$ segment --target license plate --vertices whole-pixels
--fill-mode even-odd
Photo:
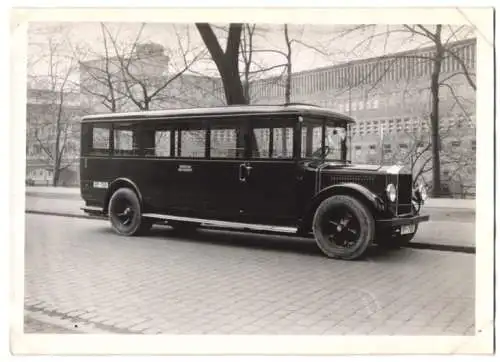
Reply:
[[[415,225],[413,224],[409,225],[405,225],[401,227],[401,235],[410,234],[415,232]]]

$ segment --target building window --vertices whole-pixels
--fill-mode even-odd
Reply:
[[[473,151],[476,151],[476,140],[472,140],[471,145]]]
[[[459,147],[461,144],[461,142],[459,141],[452,141],[451,144],[451,146],[455,148],[455,147]]]

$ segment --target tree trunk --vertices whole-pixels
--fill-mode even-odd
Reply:
[[[56,134],[55,145],[54,156],[53,175],[52,186],[56,187],[58,183],[60,167],[61,159],[60,149],[61,125],[61,121],[60,117],[62,105],[60,106],[59,107],[59,113],[57,117],[56,124]]]
[[[289,104],[291,101],[291,88],[292,66],[292,59],[291,61],[292,53],[291,42],[289,38],[288,25],[284,23],[284,34],[287,47],[287,67],[285,83],[285,103]],[[286,128],[283,128],[283,143],[282,145],[283,149],[283,153],[286,154],[287,152]]]
[[[208,23],[197,23],[196,26],[218,70],[221,77],[225,93],[227,105],[248,104],[248,100],[246,99],[239,71],[239,55],[241,36],[243,25],[231,23],[229,29],[225,53],[222,49],[211,27]],[[247,134],[249,134],[251,150],[258,156],[258,152],[257,141],[254,133],[248,130]]]
[[[220,74],[224,88],[227,105],[242,104],[248,104],[247,100],[245,96],[242,83],[239,72],[239,49],[241,38],[242,24],[230,24],[227,42],[226,51],[223,51],[210,25],[206,23],[197,23],[196,26]]]
[[[52,185],[53,187],[57,187],[59,182],[60,174],[60,170],[56,167],[54,167],[53,170],[53,174]]]
[[[57,148],[56,147],[55,153],[54,151],[55,157],[54,163],[52,169],[53,173],[52,186],[57,188],[58,184],[60,175],[60,170],[61,156]],[[58,147],[59,141],[57,138],[56,143],[57,147]]]
[[[432,186],[432,197],[438,197],[441,191],[440,155],[439,117],[439,89],[440,87],[439,80],[444,52],[444,49],[441,40],[441,25],[437,25],[436,28],[435,37],[436,51],[435,58],[433,62],[433,70],[431,76],[431,114],[430,119],[431,123],[432,165],[432,177],[433,181]]]
[[[284,26],[284,33],[287,46],[287,70],[286,74],[285,93],[285,103],[290,103],[291,101],[291,88],[292,68],[292,59],[291,61],[292,53],[291,42],[289,38],[288,29],[288,27],[286,23]]]

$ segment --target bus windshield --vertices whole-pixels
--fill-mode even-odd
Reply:
[[[302,139],[301,150],[302,158],[327,161],[335,161],[346,162],[350,161],[348,157],[349,138],[347,124],[343,122],[332,120],[327,120],[323,128],[324,120],[318,119],[304,120],[302,128]]]

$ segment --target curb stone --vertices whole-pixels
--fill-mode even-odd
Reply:
[[[94,216],[83,214],[68,213],[62,212],[45,211],[37,210],[31,210],[27,209],[26,208],[25,213],[30,214],[34,214],[52,216],[56,216],[74,218],[86,219],[103,220],[107,220],[107,218],[106,217],[98,216]]]
[[[52,199],[65,199],[78,200],[82,200],[80,193],[74,193],[76,194],[68,193],[63,193],[65,194],[50,192],[25,191],[25,196],[32,197],[36,197]]]
[[[458,252],[470,254],[475,254],[476,250],[475,246],[450,245],[448,244],[436,244],[416,242],[412,242],[404,248],[418,249],[431,250],[453,252]],[[88,219],[105,221],[108,218],[99,216],[92,216],[84,214],[79,214],[59,212],[32,210],[26,209],[25,212],[27,214],[33,214],[64,217],[84,219]]]

